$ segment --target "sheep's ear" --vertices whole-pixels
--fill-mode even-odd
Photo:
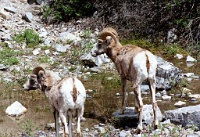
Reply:
[[[106,38],[106,42],[109,46],[110,42],[111,44],[112,38],[111,36],[107,36]]]

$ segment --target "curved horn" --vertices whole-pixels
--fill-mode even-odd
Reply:
[[[99,33],[98,38],[99,39],[106,40],[106,37],[109,36],[110,36],[114,39],[115,43],[119,42],[119,41],[116,35],[112,32],[103,31]]]
[[[39,67],[35,67],[32,72],[32,74],[38,75],[39,71],[41,71],[41,70],[45,72],[45,71],[42,67],[38,66]]]

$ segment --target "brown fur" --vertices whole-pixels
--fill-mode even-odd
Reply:
[[[149,74],[150,64],[149,59],[147,55],[146,56],[147,60],[146,58],[146,65],[147,71]]]
[[[73,98],[73,101],[76,102],[77,98],[77,90],[75,86],[75,85],[74,83],[73,85],[73,90],[72,94]],[[73,78],[73,84],[74,82],[74,80]]]

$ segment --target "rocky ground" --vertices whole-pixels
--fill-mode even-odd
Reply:
[[[0,69],[1,81],[11,82],[17,79],[19,80],[24,78],[32,68],[40,64],[46,65],[46,67],[58,72],[61,77],[66,75],[84,76],[86,77],[88,73],[93,72],[99,73],[100,69],[95,67],[93,69],[87,66],[94,66],[94,62],[100,64],[101,66],[103,62],[110,62],[109,59],[105,58],[104,55],[97,58],[93,59],[95,62],[86,60],[91,57],[85,53],[89,53],[92,47],[96,42],[95,37],[99,30],[97,29],[92,32],[86,29],[82,29],[81,25],[88,21],[88,19],[83,19],[66,23],[62,23],[57,25],[47,25],[42,23],[39,15],[42,10],[41,5],[37,5],[33,4],[29,5],[26,0],[1,0],[0,9],[0,32],[1,42],[7,43],[5,45],[16,52],[23,51],[17,58],[19,60],[19,64],[13,65],[0,64]],[[169,137],[170,136],[174,137],[178,136],[187,137],[196,137],[200,136],[199,129],[195,126],[192,125],[185,128],[179,125],[175,125],[170,122],[170,120],[163,120],[165,121],[160,123],[158,129],[154,130],[149,126],[145,126],[144,131],[140,134],[135,134],[135,128],[124,127],[124,129],[116,128],[110,124],[101,124],[103,123],[96,124],[92,127],[90,127],[83,129],[82,133],[84,137],[94,137],[98,136],[107,137],[143,137],[150,136],[154,137],[161,136]],[[26,43],[18,43],[12,39],[15,34],[19,34],[26,29],[31,29],[35,31],[40,37],[43,41],[36,47],[27,47]],[[33,136],[40,137],[44,137],[46,136],[51,137],[55,136],[55,132],[52,126],[52,129],[43,131],[39,130]],[[103,66],[104,69],[114,69],[113,64],[106,63],[108,64]],[[83,66],[78,62],[77,57],[82,58],[83,63],[85,61],[86,66]],[[21,133],[18,135],[24,137],[29,135]],[[0,50],[4,49],[1,45]],[[77,58],[73,58],[74,55]],[[81,70],[87,70],[85,71],[79,71]],[[63,130],[59,131],[62,133]]]

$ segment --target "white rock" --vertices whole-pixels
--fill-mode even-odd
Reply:
[[[106,133],[106,131],[104,127],[100,127],[99,126],[98,131],[102,134]]]
[[[67,46],[63,46],[62,44],[56,44],[54,48],[55,48],[55,50],[59,52],[64,52],[62,53],[66,52],[67,48]]]
[[[165,95],[163,95],[162,98],[163,100],[168,101],[166,100],[171,100],[171,96]]]
[[[182,59],[183,57],[183,55],[181,54],[177,54],[173,57],[179,58],[177,59]]]
[[[120,93],[116,93],[116,96],[120,96]]]
[[[193,73],[186,73],[184,74],[183,75],[183,76],[187,77],[191,77],[196,75]]]
[[[173,105],[177,107],[182,107],[186,105],[186,102],[180,101],[177,102]]]
[[[197,60],[192,57],[189,55],[188,54],[186,61],[187,62],[197,62]]]
[[[186,62],[186,66],[189,67],[193,66],[195,63],[193,62]]]
[[[48,48],[46,51],[45,49],[45,54],[50,54],[50,50]]]
[[[200,99],[200,94],[190,94],[189,97],[190,98]]]
[[[48,31],[44,31],[40,33],[39,36],[42,37],[46,37],[48,33],[46,32]]]
[[[80,41],[81,39],[81,38],[71,33],[67,32],[62,32],[60,35],[59,39],[63,41],[64,42],[68,40],[71,41]]]
[[[46,128],[51,129],[55,129],[55,123],[47,123]]]
[[[183,88],[182,91],[184,93],[189,92],[193,91],[187,88]]]
[[[17,101],[14,102],[14,103],[7,107],[6,111],[5,111],[8,115],[13,116],[19,116],[25,113],[27,110],[22,104]]]
[[[33,50],[33,55],[38,55],[40,53],[41,49],[42,48],[35,48],[37,49]]]

